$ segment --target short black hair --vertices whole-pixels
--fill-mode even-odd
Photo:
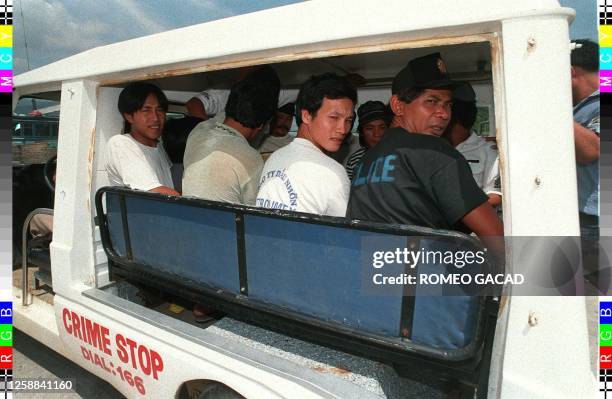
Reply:
[[[244,126],[250,128],[257,128],[261,126],[273,116],[277,109],[280,86],[280,81],[276,73],[270,66],[265,66],[248,75],[245,79],[244,79],[234,85],[231,89],[225,109],[226,116],[232,118]]]
[[[143,107],[147,97],[151,94],[155,95],[161,107],[167,112],[168,108],[168,102],[167,98],[161,89],[153,84],[142,82],[134,82],[129,84],[120,93],[118,101],[118,109],[124,120],[124,133],[129,133],[131,130],[131,124],[123,116],[125,113],[131,115]]]
[[[173,118],[168,120],[165,124],[162,136],[162,141],[164,148],[172,163],[183,163],[183,158],[187,139],[190,133],[203,119],[192,116],[185,116],[181,118]]]
[[[294,116],[295,112],[295,104],[292,102],[290,102],[278,108],[277,112],[279,112],[292,116]]]
[[[301,115],[302,110],[306,110],[315,117],[317,112],[321,108],[324,98],[333,99],[349,98],[355,105],[357,102],[357,92],[353,85],[345,78],[332,73],[325,73],[320,75],[312,76],[305,82],[301,85],[296,102],[296,113],[295,115],[298,126],[302,124]]]
[[[579,67],[589,72],[599,72],[599,45],[591,40],[585,39],[579,39],[574,41],[576,44],[580,44],[581,48],[576,48],[571,51],[571,65]]]
[[[477,114],[477,108],[475,102],[469,102],[457,100],[454,100],[452,105],[450,126],[454,125],[454,123],[458,123],[468,130],[472,128],[476,120]]]
[[[420,95],[424,93],[426,89],[424,88],[411,87],[402,90],[397,93],[397,96],[399,100],[405,103],[410,103],[420,96]]]

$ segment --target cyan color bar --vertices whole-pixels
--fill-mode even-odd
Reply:
[[[12,70],[13,68],[13,50],[12,48],[0,47],[0,70]]]
[[[600,70],[612,70],[612,48],[600,47]]]

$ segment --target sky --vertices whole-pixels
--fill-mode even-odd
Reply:
[[[300,2],[301,0],[108,0],[101,1],[83,0],[17,0],[14,4],[14,73],[18,74],[95,47],[172,29],[259,10]],[[590,38],[597,41],[596,0],[561,0],[560,4],[577,9],[577,17],[570,29],[571,38]]]
[[[94,1],[90,0],[16,0],[14,6],[14,44],[14,73],[18,74],[86,50],[95,47],[186,26],[274,7],[300,2],[301,0],[115,0]]]
[[[562,6],[574,8],[576,11],[576,18],[570,26],[570,38],[575,39],[580,39],[587,38],[598,42],[598,35],[597,4],[597,0],[560,0],[559,2]]]

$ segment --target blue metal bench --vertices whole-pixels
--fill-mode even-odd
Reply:
[[[346,219],[267,210],[181,197],[172,197],[114,187],[104,187],[96,194],[96,205],[103,244],[109,259],[111,278],[118,276],[142,282],[164,291],[215,307],[239,319],[328,346],[394,364],[398,370],[413,370],[413,366],[427,364],[442,376],[451,376],[474,382],[478,377],[487,338],[491,338],[494,325],[489,315],[496,311],[492,298],[476,296],[446,296],[432,295],[428,286],[409,287],[400,285],[386,287],[385,296],[364,292],[363,263],[373,251],[402,248],[417,240],[419,247],[482,249],[477,240],[460,233],[399,225],[392,226]],[[446,269],[433,267],[433,271],[445,273]]]

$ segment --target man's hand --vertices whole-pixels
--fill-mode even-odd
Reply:
[[[164,186],[159,186],[148,191],[167,195],[169,195],[180,196],[181,194],[177,191],[171,188]]]
[[[598,160],[600,152],[600,139],[598,134],[591,130],[586,128],[574,121],[573,127],[574,129],[574,134],[576,158],[577,163],[581,165],[586,165]]]
[[[488,202],[485,202],[465,215],[462,219],[463,224],[473,231],[481,240],[484,246],[488,248],[491,254],[498,259],[504,259],[505,250],[503,236],[504,235],[503,226],[495,211]]]
[[[187,109],[188,115],[201,118],[205,120],[209,119],[203,104],[198,98],[194,97],[188,101],[185,105]]]
[[[502,199],[501,195],[493,193],[489,193],[488,195],[487,193],[488,199],[488,203],[492,206],[494,207],[500,205],[502,201]]]

